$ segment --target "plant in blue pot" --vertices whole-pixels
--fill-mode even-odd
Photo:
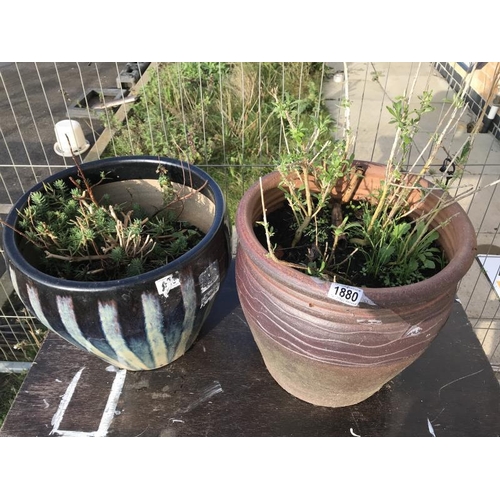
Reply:
[[[196,166],[173,159],[148,156],[130,156],[105,159],[73,166],[49,177],[32,188],[17,201],[4,222],[3,243],[6,264],[15,290],[25,305],[45,326],[73,344],[117,367],[129,370],[151,370],[167,365],[184,354],[194,342],[214,302],[231,260],[229,227],[224,197],[219,187],[211,177]]]

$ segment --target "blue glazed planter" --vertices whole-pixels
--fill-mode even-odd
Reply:
[[[113,202],[129,201],[132,195],[142,205],[150,205],[151,210],[157,208],[161,195],[156,185],[158,165],[167,169],[173,182],[201,191],[182,204],[182,218],[195,224],[207,234],[198,244],[179,258],[161,267],[137,276],[117,280],[88,282],[65,280],[40,272],[24,250],[24,239],[10,228],[4,227],[3,240],[6,263],[15,289],[24,304],[45,326],[73,344],[97,356],[112,365],[129,370],[150,370],[164,366],[183,355],[195,340],[209,312],[227,271],[231,259],[229,229],[224,197],[219,187],[211,177],[197,167],[166,158],[136,156],[101,160],[81,165],[86,177],[92,182],[97,182],[101,171],[106,171],[107,181],[97,188],[111,194]],[[13,207],[6,220],[8,225],[15,227],[17,223],[17,214],[26,204],[32,191],[43,190],[43,184],[78,176],[75,166],[49,177],[24,194]]]

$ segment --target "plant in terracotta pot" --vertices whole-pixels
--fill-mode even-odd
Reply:
[[[168,158],[133,156],[101,160],[71,167],[49,177],[25,193],[13,207],[5,221],[3,234],[5,259],[15,290],[28,309],[48,328],[75,345],[118,367],[130,370],[150,370],[166,365],[185,353],[194,341],[210,310],[230,262],[229,231],[224,197],[218,185],[203,171],[192,165]]]
[[[416,161],[409,163],[410,147],[422,116],[432,111],[430,91],[421,95],[415,108],[410,107],[413,89],[396,99],[389,108],[396,130],[391,152],[384,165],[355,159],[351,153],[354,141],[349,129],[349,105],[345,109],[345,126],[341,139],[333,140],[331,124],[300,113],[300,102],[276,98],[276,112],[280,115],[285,147],[276,171],[264,177],[246,192],[238,208],[236,226],[239,239],[236,266],[236,283],[243,311],[268,369],[279,384],[294,396],[314,404],[334,407],[352,405],[369,397],[421,355],[436,336],[449,316],[459,282],[470,268],[476,253],[475,231],[463,209],[449,194],[450,180],[460,178],[476,133],[469,135],[436,176],[431,177],[433,161],[464,111],[464,89],[454,98],[448,112]],[[345,101],[349,101],[347,83]]]

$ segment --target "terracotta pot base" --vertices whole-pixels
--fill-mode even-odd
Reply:
[[[293,355],[260,331],[253,321],[248,321],[252,333],[269,373],[282,388],[292,395],[304,401],[317,406],[334,407],[341,407],[353,405],[365,400],[377,392],[389,381],[402,371],[419,356],[415,356],[400,362],[385,366],[361,368],[357,367],[344,367],[315,362],[303,356]]]

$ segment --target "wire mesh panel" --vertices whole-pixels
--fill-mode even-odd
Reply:
[[[234,63],[212,62],[186,63],[0,63],[0,209],[3,215],[20,195],[45,176],[73,164],[73,157],[61,155],[66,145],[58,140],[56,129],[63,120],[72,120],[72,127],[81,127],[84,137],[75,157],[82,162],[113,156],[138,155],[166,156],[187,161],[206,169],[224,189],[232,218],[242,193],[261,175],[275,168],[279,152],[285,147],[276,106],[278,102],[301,101],[301,113],[331,116],[341,126],[346,118],[346,101],[350,101],[349,112],[350,127],[356,137],[355,155],[357,159],[385,162],[390,152],[395,131],[387,105],[415,84],[415,97],[427,89],[433,90],[432,103],[436,110],[432,117],[425,117],[412,146],[411,160],[423,165],[427,154],[425,145],[436,124],[449,108],[454,92],[435,63],[349,63],[347,75],[343,63]],[[500,301],[493,282],[485,271],[484,259],[477,261],[460,286],[459,297],[491,363],[500,365]],[[22,360],[30,356],[27,346],[38,346],[43,331],[12,294],[8,278],[4,273],[0,333],[0,358]],[[477,231],[480,255],[492,256],[500,252],[498,195],[496,186],[461,200]],[[478,134],[464,177],[455,192],[459,194],[472,187],[482,187],[500,178],[500,149],[498,140],[490,133]],[[462,116],[433,167],[439,169],[450,151],[467,136],[469,125],[477,120],[477,116],[470,112]]]
[[[4,217],[14,202],[33,185],[49,175],[71,164],[71,159],[56,153],[56,140],[54,132],[56,123],[69,118],[73,109],[81,108],[79,101],[85,102],[85,97],[91,88],[103,89],[109,86],[116,87],[119,63],[100,64],[74,63],[0,63],[0,217]],[[34,320],[14,294],[2,259],[0,263],[1,284],[0,289],[0,360],[18,361],[33,360],[46,330]],[[82,119],[86,134],[95,141],[104,128],[101,121],[88,114]]]

